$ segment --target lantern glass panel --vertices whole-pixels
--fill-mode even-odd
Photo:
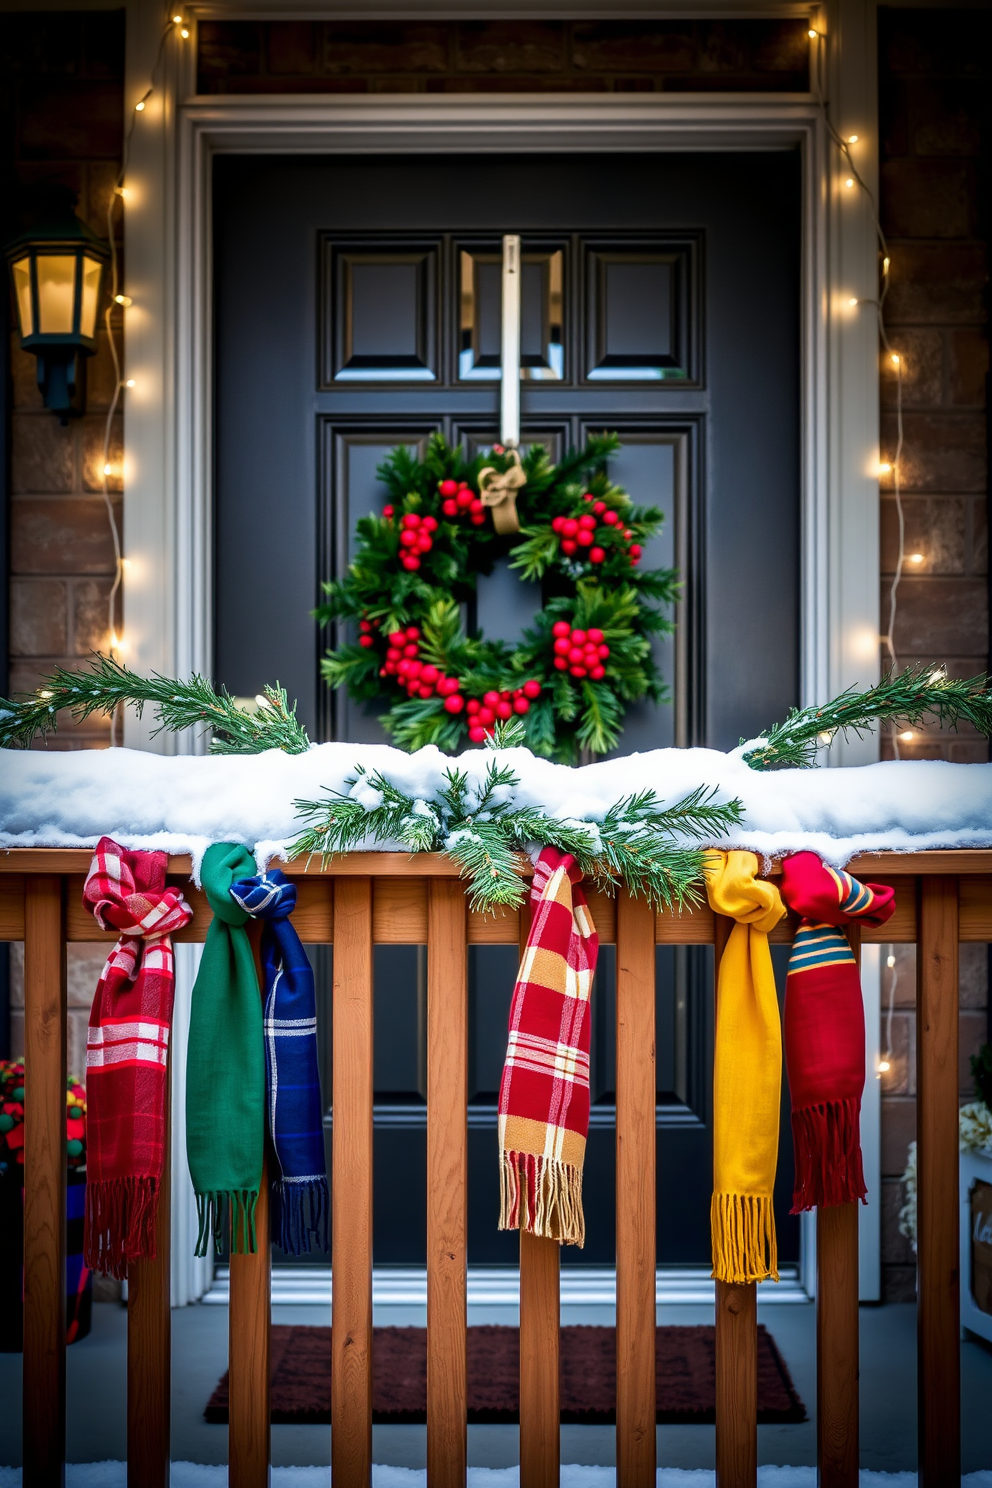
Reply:
[[[82,289],[82,301],[80,319],[80,334],[90,339],[94,338],[103,263],[85,256],[83,262]]]
[[[39,254],[36,261],[38,283],[39,327],[40,333],[72,335],[74,328],[76,261],[75,255]]]
[[[31,262],[29,257],[25,257],[13,263],[12,272],[15,293],[19,316],[21,338],[32,336],[34,330],[31,291]]]

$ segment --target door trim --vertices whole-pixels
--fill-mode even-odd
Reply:
[[[156,67],[156,89],[132,138],[125,205],[128,285],[126,377],[136,379],[125,412],[125,525],[129,566],[124,600],[127,659],[139,672],[183,676],[212,670],[212,441],[211,162],[218,152],[423,153],[800,149],[803,165],[801,403],[801,702],[806,704],[879,679],[878,454],[877,246],[870,210],[860,192],[848,192],[817,101],[810,95],[425,95],[196,97],[195,32],[198,16],[260,15],[250,0],[188,5],[190,40],[182,50],[168,45],[157,68],[161,12],[144,0],[129,0],[125,92],[127,119]],[[734,15],[807,14],[823,38],[826,87],[834,125],[844,135],[858,133],[858,168],[877,200],[876,0],[827,0],[822,6],[733,0]],[[132,747],[193,753],[202,746],[195,737],[149,736],[150,721],[127,717],[124,740]],[[831,764],[865,764],[878,756],[875,738],[835,744]],[[709,8],[631,0],[624,13],[707,14]],[[387,16],[406,8],[393,0],[366,0],[361,14]],[[486,0],[485,14],[519,13],[518,0]],[[474,0],[441,0],[441,12],[483,10]],[[573,0],[569,11],[605,12],[598,0]],[[342,7],[305,2],[305,13],[342,14]]]

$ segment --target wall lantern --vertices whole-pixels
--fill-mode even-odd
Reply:
[[[11,270],[22,347],[37,356],[37,377],[46,407],[58,414],[62,423],[84,411],[86,360],[97,348],[96,332],[104,269],[110,257],[110,247],[76,216],[68,199],[35,227],[9,244],[5,250]]]

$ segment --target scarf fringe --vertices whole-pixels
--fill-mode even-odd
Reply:
[[[582,1200],[582,1168],[531,1154],[504,1150],[501,1154],[500,1174],[501,1197],[500,1230],[523,1229],[537,1236],[583,1247],[585,1234]]]
[[[141,1259],[154,1259],[156,1255],[155,1225],[159,1184],[157,1178],[130,1176],[87,1184],[84,1233],[84,1263],[92,1270],[122,1280],[127,1277],[129,1262]]]
[[[772,1197],[768,1195],[715,1193],[711,1201],[711,1230],[714,1279],[728,1283],[740,1284],[767,1279],[778,1281],[777,1247]]]
[[[860,1101],[854,1096],[841,1101],[827,1102],[791,1112],[795,1157],[795,1182],[791,1214],[796,1214],[821,1206],[832,1206],[867,1200],[860,1143]]]
[[[258,1195],[257,1190],[236,1190],[231,1192],[219,1191],[196,1194],[198,1221],[198,1235],[194,1254],[198,1257],[206,1256],[208,1239],[212,1236],[215,1254],[221,1254],[225,1221],[230,1211],[230,1249],[232,1254],[253,1254],[256,1250],[255,1211]]]
[[[273,1221],[273,1240],[285,1253],[299,1256],[314,1249],[329,1251],[329,1226],[330,1204],[327,1176],[294,1183],[276,1182],[271,1185]]]

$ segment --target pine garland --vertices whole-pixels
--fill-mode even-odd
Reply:
[[[572,854],[585,875],[599,887],[611,891],[619,882],[657,907],[699,903],[704,851],[693,842],[722,835],[742,820],[740,802],[715,803],[714,791],[701,787],[670,807],[662,805],[653,791],[645,790],[616,802],[600,821],[560,821],[531,806],[515,806],[512,795],[520,780],[498,752],[523,741],[524,731],[517,719],[497,727],[487,747],[492,751],[481,786],[471,782],[466,771],[451,767],[445,771],[444,784],[430,799],[414,798],[401,791],[380,772],[357,767],[344,792],[328,791],[326,801],[296,800],[297,815],[308,825],[290,847],[290,856],[319,856],[322,860],[371,844],[390,843],[413,852],[443,852],[458,862],[469,885],[471,908],[489,911],[500,905],[517,906],[523,901],[521,850],[532,844],[551,845]]]
[[[985,673],[966,680],[949,678],[943,668],[925,664],[905,669],[899,675],[887,674],[878,685],[859,692],[852,687],[824,706],[791,710],[786,720],[749,742],[742,739],[738,750],[751,769],[804,768],[814,766],[818,749],[830,743],[836,733],[851,731],[862,737],[875,723],[896,721],[919,726],[928,718],[936,718],[942,726],[956,727],[961,720],[970,723],[986,737],[992,735],[992,691]]]
[[[211,730],[211,754],[252,754],[275,748],[294,755],[310,748],[309,739],[280,685],[264,687],[256,712],[245,710],[222,688],[219,694],[204,677],[195,674],[185,683],[155,675],[145,679],[109,657],[98,655],[86,670],[72,671],[59,667],[49,674],[36,692],[18,700],[0,699],[0,747],[27,747],[36,736],[57,732],[59,712],[69,711],[77,725],[95,713],[113,713],[119,705],[132,705],[140,718],[146,704],[153,707],[159,723],[153,734],[195,727]]]

